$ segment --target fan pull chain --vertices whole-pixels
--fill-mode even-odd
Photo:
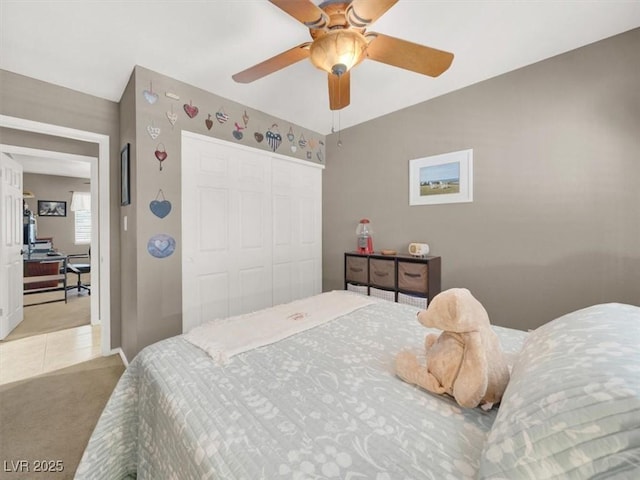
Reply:
[[[341,135],[341,109],[339,109],[338,112],[338,137],[337,146],[340,147],[342,146]],[[338,90],[338,99],[339,97],[340,104],[342,104],[341,93],[340,89],[341,83],[341,79],[339,75]]]

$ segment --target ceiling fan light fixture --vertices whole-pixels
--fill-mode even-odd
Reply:
[[[364,36],[357,31],[345,29],[336,29],[328,32],[322,36],[317,38],[310,46],[310,58],[312,63],[318,68],[332,74],[340,76],[362,61],[368,43]]]

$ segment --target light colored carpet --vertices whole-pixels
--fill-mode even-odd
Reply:
[[[24,320],[2,341],[6,342],[30,336],[47,333],[90,324],[91,319],[90,306],[90,297],[86,292],[80,295],[74,290],[69,290],[67,303],[59,302],[28,306],[24,306]],[[33,303],[62,298],[65,292],[48,292],[24,296],[25,305]]]
[[[0,468],[0,479],[12,480],[45,478],[55,480],[72,479],[91,434],[104,407],[124,370],[124,365],[118,355],[96,359],[26,380],[0,386],[0,464],[8,468]],[[62,472],[34,474],[33,469],[36,460],[60,461],[64,468]],[[5,471],[22,460],[33,470],[29,472]]]

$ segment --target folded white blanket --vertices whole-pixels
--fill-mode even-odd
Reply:
[[[227,363],[232,356],[259,347],[277,342],[290,336],[325,323],[363,307],[378,302],[379,299],[336,290],[272,307],[259,311],[227,318],[213,320],[194,328],[184,335],[185,339],[205,351],[220,364]]]

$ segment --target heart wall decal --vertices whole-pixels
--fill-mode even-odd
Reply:
[[[160,143],[157,147],[154,153],[155,156],[159,162],[159,170],[162,171],[163,169],[163,163],[162,163],[168,156],[168,155],[165,149],[164,144]]]
[[[189,117],[190,118],[194,118],[199,112],[199,111],[198,107],[194,106],[190,103],[191,104],[184,104],[184,106],[183,107],[186,113]]]
[[[172,206],[170,202],[165,199],[162,189],[160,189],[155,199],[151,201],[149,205],[151,212],[155,215],[160,218],[164,218],[171,212]]]
[[[165,258],[173,254],[176,246],[176,242],[174,238],[169,235],[165,234],[158,234],[153,236],[148,240],[147,247],[148,253],[154,257],[159,258]]]
[[[280,134],[277,130],[277,126],[275,123],[266,133],[266,138],[273,152],[275,152],[282,142],[282,138]]]
[[[147,132],[152,139],[154,140],[160,135],[161,131],[161,129],[152,125],[148,125],[146,129],[147,129]]]
[[[163,147],[160,147],[154,152],[156,157],[160,162],[164,161],[167,157],[167,155],[166,151],[159,149]]]
[[[224,110],[224,109],[221,108],[215,115],[218,122],[222,124],[223,124],[227,121],[229,117]]]
[[[174,126],[177,121],[178,117],[179,116],[175,113],[171,111],[168,111],[166,114],[168,119],[172,126]]]
[[[171,211],[172,207],[171,203],[167,200],[152,200],[149,205],[151,212],[156,216],[162,219],[166,217]]]
[[[143,90],[143,95],[145,99],[149,104],[153,104],[158,100],[158,96],[157,94],[153,92],[148,90]]]
[[[148,91],[147,89],[143,91],[143,96],[148,103],[152,105],[157,101],[159,97],[158,96],[153,90],[152,82],[150,82]]]

